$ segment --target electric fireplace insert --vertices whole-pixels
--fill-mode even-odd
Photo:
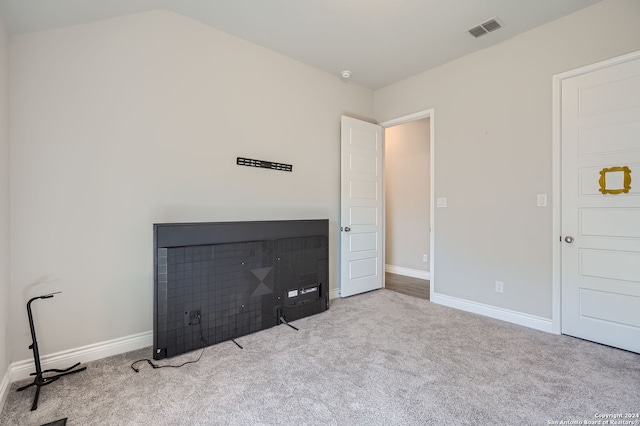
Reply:
[[[154,360],[170,357],[204,347],[203,339],[209,345],[232,339],[280,324],[325,311],[329,307],[328,254],[328,219],[314,220],[154,224],[154,321],[153,354]]]

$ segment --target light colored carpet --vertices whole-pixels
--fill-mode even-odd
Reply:
[[[139,363],[140,373],[134,373],[129,366],[133,360],[152,356],[149,348],[89,363],[87,371],[64,378],[42,389],[38,411],[29,412],[34,391],[14,392],[17,387],[28,382],[14,383],[0,418],[1,425],[39,425],[68,416],[68,425],[487,425],[548,425],[548,421],[595,420],[594,414],[640,412],[640,355],[564,336],[557,336],[448,308],[385,289],[332,302],[330,311],[294,322],[299,332],[282,325],[237,339],[244,347],[243,351],[229,341],[207,348],[200,362],[177,369],[152,369],[145,363]],[[199,355],[195,352],[162,362],[177,363]]]

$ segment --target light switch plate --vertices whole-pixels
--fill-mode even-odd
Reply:
[[[439,207],[447,207],[447,198],[437,198],[436,201],[436,206]]]
[[[547,194],[537,194],[537,206],[540,207],[547,207]]]

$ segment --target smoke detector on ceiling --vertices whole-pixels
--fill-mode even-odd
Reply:
[[[496,30],[502,28],[502,25],[498,22],[497,18],[493,18],[475,27],[468,30],[470,34],[477,38]]]
[[[341,72],[341,75],[343,79],[348,79],[350,78],[352,73],[348,70],[345,70]]]

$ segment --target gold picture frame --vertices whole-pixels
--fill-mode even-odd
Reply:
[[[631,188],[631,171],[628,166],[615,166],[617,167],[605,168],[600,171],[600,177],[599,181],[600,187],[599,191],[603,194],[615,194],[628,193]],[[606,174],[614,172],[624,172],[623,183],[623,188],[608,189],[606,186]]]

